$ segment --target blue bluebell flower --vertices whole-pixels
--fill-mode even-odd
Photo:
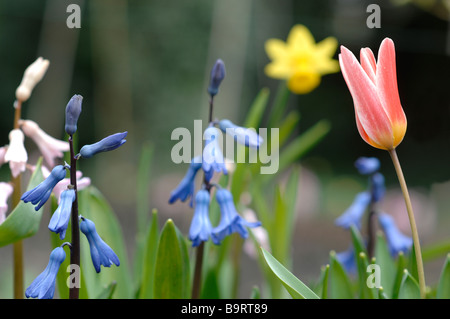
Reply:
[[[217,239],[218,241],[222,241],[225,237],[235,232],[238,232],[242,238],[248,238],[248,232],[246,226],[251,228],[260,226],[262,222],[247,222],[244,218],[240,216],[236,210],[233,200],[232,194],[226,189],[221,188],[216,191],[216,199],[219,205],[221,213],[221,219],[218,226],[213,229],[213,234]]]
[[[373,157],[359,157],[355,162],[355,166],[359,172],[361,174],[365,175],[369,175],[374,173],[379,170],[380,166],[380,162],[377,158]]]
[[[208,92],[212,97],[216,95],[219,91],[219,87],[226,74],[224,62],[220,59],[218,59],[215,63],[211,71],[209,87],[208,85]]]
[[[358,228],[360,228],[361,219],[369,204],[371,200],[371,196],[370,192],[360,192],[362,193],[357,194],[353,202],[342,215],[335,220],[335,224],[345,229],[349,229],[351,225],[355,225]]]
[[[61,193],[60,198],[61,199],[58,207],[52,216],[52,217],[48,226],[49,230],[59,234],[61,240],[65,238],[65,234],[67,229],[72,209],[72,204],[75,200],[76,194],[74,189],[67,189]]]
[[[211,237],[215,244],[221,244],[214,236],[211,236],[213,228],[210,221],[209,216],[210,195],[208,191],[204,189],[198,191],[195,197],[195,206],[193,219],[192,219],[189,232],[189,238],[192,242],[192,246],[195,247],[199,245],[203,241],[207,241]]]
[[[60,165],[54,167],[49,176],[42,182],[34,188],[24,193],[21,198],[25,203],[31,202],[34,205],[38,204],[35,208],[36,212],[42,207],[49,198],[53,189],[58,182],[65,178],[66,174],[66,166]]]
[[[390,215],[383,213],[378,213],[378,219],[380,224],[385,234],[391,255],[395,257],[400,252],[406,253],[412,246],[413,242],[412,238],[401,233],[397,227],[394,220]]]
[[[351,245],[347,250],[337,253],[336,254],[336,258],[343,267],[348,274],[355,274],[357,269],[356,264],[355,254],[354,247]]]
[[[385,181],[384,177],[381,173],[377,172],[370,176],[370,180],[372,197],[372,201],[374,202],[378,202],[382,200],[385,194]]]
[[[204,134],[205,142],[205,146],[203,151],[202,164],[203,171],[205,172],[205,179],[209,182],[212,177],[214,172],[222,172],[226,175],[228,173],[226,168],[223,154],[219,144],[220,131],[214,127],[210,127],[205,130]]]
[[[202,166],[201,157],[195,157],[191,162],[187,172],[184,177],[175,189],[171,193],[169,200],[169,203],[172,204],[178,199],[184,202],[190,197],[191,198],[190,203],[191,208],[192,206],[195,187],[195,177],[198,171]]]
[[[113,150],[123,145],[126,141],[125,137],[127,136],[127,132],[123,132],[121,133],[117,133],[109,136],[96,143],[88,145],[85,145],[81,148],[80,153],[81,157],[85,158],[89,158],[100,152],[104,152]]]
[[[77,122],[81,112],[82,108],[82,103],[83,97],[80,95],[74,95],[70,100],[67,105],[66,107],[65,128],[66,133],[70,135],[74,135],[77,130]]]
[[[81,232],[85,235],[89,243],[92,262],[97,273],[99,274],[101,265],[106,267],[110,267],[113,263],[117,266],[121,265],[119,259],[115,253],[101,238],[98,234],[96,230],[95,224],[90,220],[86,218],[82,217],[80,224],[80,228]]]
[[[229,120],[225,119],[219,121],[219,128],[225,133],[229,135],[235,139],[239,143],[248,147],[254,148],[258,149],[263,142],[262,137],[253,129],[237,126]]]
[[[62,263],[65,259],[66,255],[62,247],[56,247],[51,253],[49,258],[49,262],[47,266],[43,272],[39,275],[35,279],[31,284],[25,291],[25,295],[27,298],[52,299],[54,295],[55,289],[56,277],[60,267]]]

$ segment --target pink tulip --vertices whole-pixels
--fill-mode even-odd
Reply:
[[[339,54],[339,61],[343,75],[352,96],[354,102],[356,123],[359,132],[364,141],[377,148],[385,150],[394,150],[401,142],[406,132],[407,120],[401,105],[398,91],[396,73],[395,48],[392,39],[386,38],[381,43],[378,55],[378,61],[376,61],[373,52],[368,48],[361,49],[360,54],[360,64],[353,53],[343,46],[341,46],[341,54]]]

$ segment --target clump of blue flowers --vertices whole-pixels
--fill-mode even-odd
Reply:
[[[55,166],[48,177],[36,187],[24,193],[21,199],[26,203],[36,204],[35,211],[39,210],[49,199],[53,190],[57,184],[65,178],[68,171],[70,175],[70,182],[66,189],[61,194],[58,207],[52,216],[48,226],[49,230],[59,235],[60,239],[64,239],[70,221],[72,236],[71,242],[66,242],[52,251],[48,266],[31,284],[25,292],[27,298],[51,299],[54,295],[56,278],[60,266],[66,257],[64,246],[70,247],[70,264],[80,266],[80,231],[85,235],[89,243],[92,261],[94,267],[97,273],[101,270],[100,266],[109,267],[113,264],[119,267],[120,263],[118,256],[101,238],[96,230],[94,222],[79,215],[78,208],[76,163],[82,158],[90,158],[99,153],[111,151],[123,145],[126,141],[127,132],[115,133],[93,144],[83,146],[77,155],[74,149],[73,136],[77,131],[77,124],[82,108],[83,97],[79,95],[74,95],[67,104],[66,109],[65,131],[69,136],[68,140],[70,147],[70,164],[59,165]],[[69,298],[76,300],[79,296],[79,287],[70,287]]]
[[[192,246],[196,247],[210,239],[218,246],[225,238],[233,233],[237,233],[244,238],[248,238],[248,232],[246,228],[261,226],[260,222],[247,222],[236,210],[231,192],[211,182],[215,174],[222,174],[227,175],[228,171],[225,164],[225,159],[219,143],[224,133],[233,137],[236,142],[251,148],[258,148],[263,143],[263,139],[252,129],[238,126],[227,119],[220,120],[213,120],[212,114],[214,97],[219,93],[219,87],[225,76],[225,66],[222,60],[218,59],[211,70],[210,82],[207,90],[210,97],[210,106],[209,123],[203,134],[205,143],[202,155],[192,159],[189,167],[183,179],[171,193],[169,200],[170,205],[178,200],[183,201],[190,199],[190,205],[194,207],[194,213],[189,232],[189,238],[192,242]],[[209,213],[211,197],[211,191],[214,186],[217,190],[214,196],[221,210],[221,220],[215,228],[211,223]],[[203,182],[201,187],[195,194],[195,177],[201,169],[203,173]]]
[[[362,218],[368,211],[369,215],[368,221],[369,225],[369,233],[372,227],[374,227],[373,222],[376,218],[384,233],[391,255],[395,258],[400,252],[407,253],[411,248],[413,243],[412,238],[402,234],[396,225],[392,216],[380,210],[379,205],[383,199],[385,194],[385,180],[383,174],[379,171],[380,167],[380,163],[378,159],[374,157],[360,157],[355,162],[355,166],[360,174],[368,176],[369,185],[368,189],[357,194],[353,202],[344,213],[335,220],[336,225],[345,229],[349,229],[353,226],[361,232]],[[337,258],[349,273],[354,273],[356,270],[356,265],[354,248],[351,245],[347,250],[336,254]],[[368,238],[367,243],[368,249],[373,243],[373,238]],[[373,254],[369,250],[369,255]]]

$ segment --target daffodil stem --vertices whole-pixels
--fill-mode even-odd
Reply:
[[[402,170],[396,151],[393,148],[389,153],[393,162],[398,178],[405,201],[411,228],[414,246],[415,252],[418,275],[420,292],[420,295],[423,300],[426,296],[426,290],[425,277],[422,257],[420,244],[419,237],[412,206],[407,186]]]
[[[14,299],[23,299],[24,295],[24,281],[23,258],[23,243],[21,239],[13,244],[13,282],[14,280],[13,289]],[[12,197],[12,205],[14,208],[20,203],[21,193],[21,173],[17,176],[12,178],[12,183],[14,187]],[[22,102],[18,100],[15,105],[14,129],[19,129],[19,121],[21,117],[21,110]]]
[[[70,153],[71,162],[70,165],[70,183],[75,191],[75,199],[72,205],[71,220],[72,230],[71,228],[72,234],[71,247],[70,264],[80,267],[80,236],[78,216],[78,196],[77,191],[76,168],[76,164],[77,160],[74,149],[72,136],[69,137]],[[79,299],[79,286],[76,284],[69,287],[69,299]],[[81,272],[77,271],[73,274],[76,276],[79,276]],[[80,278],[75,278],[76,283],[80,283]]]

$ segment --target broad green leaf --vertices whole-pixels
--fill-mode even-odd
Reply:
[[[438,284],[436,297],[439,299],[450,299],[450,254],[448,254],[442,270]]]
[[[42,215],[42,208],[35,212],[35,206],[30,203],[25,203],[21,200],[18,205],[11,212],[0,226],[0,247],[11,244],[22,239],[32,236],[36,233],[39,228],[40,222]],[[44,179],[41,170],[42,158],[40,158],[37,163],[34,172],[31,177],[27,189],[30,190],[40,184]]]
[[[147,232],[146,244],[145,245],[144,257],[142,261],[143,264],[141,268],[142,270],[142,276],[139,293],[139,298],[144,299],[151,299],[153,295],[154,278],[154,274],[156,258],[156,254],[158,246],[159,233],[157,212],[155,209],[152,214],[152,218],[150,226]]]
[[[216,272],[215,268],[210,268],[207,272],[202,286],[200,299],[220,299],[220,291],[217,272]]]
[[[400,287],[398,299],[420,299],[420,291],[419,286],[417,282],[405,268],[403,275]]]
[[[253,102],[250,108],[246,119],[244,123],[244,127],[249,127],[257,129],[259,126],[265,110],[266,108],[270,92],[268,88],[264,88],[260,90],[260,91]]]
[[[384,293],[390,298],[392,298],[393,294],[394,285],[395,281],[396,267],[395,263],[391,256],[385,239],[382,233],[378,233],[375,248],[375,254],[376,262],[380,267],[382,275],[381,278],[381,285],[384,289]]]
[[[120,261],[120,266],[113,265],[109,268],[101,267],[101,272],[97,274],[92,263],[89,244],[85,236],[81,234],[81,268],[82,274],[85,278],[89,296],[97,296],[113,281],[117,281],[117,288],[114,293],[113,298],[129,299],[133,297],[133,287],[128,264],[128,259],[120,225],[112,209],[109,204],[97,188],[90,186],[79,192],[79,214],[94,222],[96,227],[97,232],[100,236],[114,251],[117,255]]]
[[[330,290],[330,294],[329,298],[338,299],[354,299],[353,292],[350,280],[343,267],[340,263],[336,258],[336,254],[333,250],[330,254],[330,267],[329,274]]]
[[[282,283],[291,296],[295,299],[320,299],[312,290],[296,277],[268,252],[263,248],[261,246],[261,250],[266,261],[268,265],[275,275]]]
[[[175,225],[171,219],[168,219],[163,228],[160,236],[156,258],[154,285],[154,290],[153,297],[156,299],[175,299],[188,298],[190,285],[189,280],[189,274],[190,268],[187,252],[186,242],[180,239],[179,233]]]

